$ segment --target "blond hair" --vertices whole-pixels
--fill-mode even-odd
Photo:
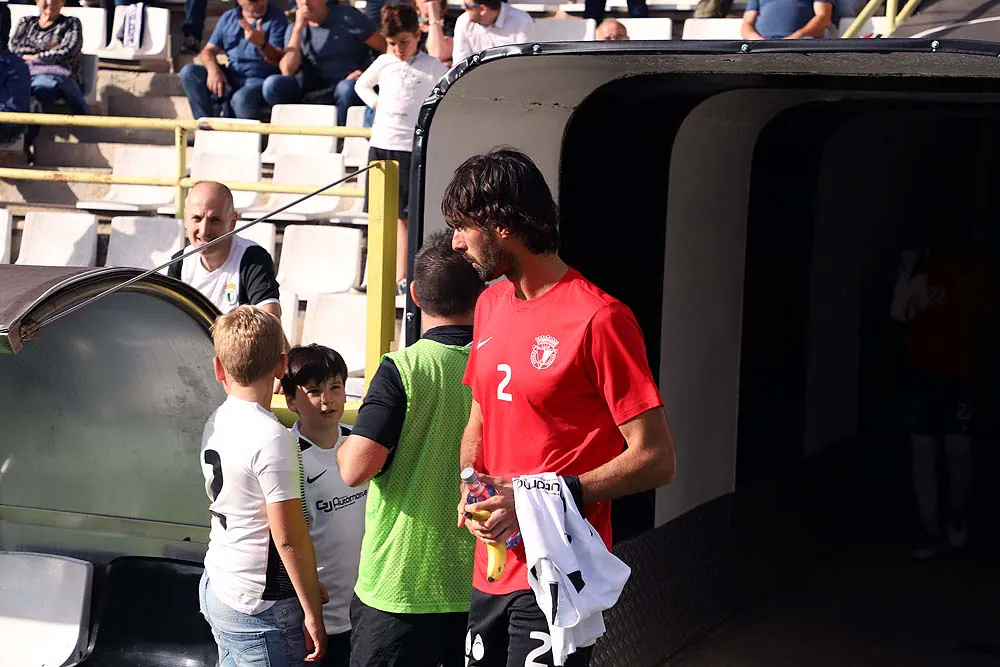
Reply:
[[[212,328],[215,353],[230,379],[239,385],[246,386],[273,375],[284,349],[284,338],[280,321],[273,315],[254,306],[242,305],[217,319]]]

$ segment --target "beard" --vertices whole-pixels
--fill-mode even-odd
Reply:
[[[516,261],[513,255],[503,247],[498,236],[493,232],[486,232],[484,236],[484,242],[481,247],[479,258],[465,252],[465,260],[475,264],[474,268],[482,280],[487,283],[507,274],[509,278],[512,273],[516,273]]]

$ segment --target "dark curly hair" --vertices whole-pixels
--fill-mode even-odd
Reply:
[[[472,156],[459,166],[444,193],[441,208],[447,225],[452,229],[467,227],[486,230],[497,228],[506,229],[530,251],[537,254],[557,251],[559,246],[558,209],[542,173],[528,156],[514,148],[498,147],[486,153]]]

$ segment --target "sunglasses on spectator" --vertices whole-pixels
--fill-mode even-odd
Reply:
[[[481,3],[471,2],[464,2],[463,5],[465,9],[476,9],[482,6]]]

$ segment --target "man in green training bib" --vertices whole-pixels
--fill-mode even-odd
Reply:
[[[471,346],[474,308],[485,284],[464,257],[452,249],[450,232],[441,232],[428,237],[416,258],[410,294],[422,313],[422,338],[407,348],[385,355],[371,382],[351,436],[342,444],[337,460],[343,480],[352,487],[370,481],[359,575],[351,605],[352,641],[351,667],[463,667],[474,541],[468,531],[455,530],[454,515],[458,448],[471,406],[471,391],[462,382]]]

